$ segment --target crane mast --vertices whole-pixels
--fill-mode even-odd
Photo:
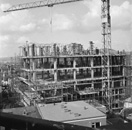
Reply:
[[[111,25],[110,8],[110,0],[101,0],[101,16],[102,24],[101,22],[102,28],[102,41],[103,45],[102,64],[103,65],[102,70],[103,81],[102,82],[102,94],[104,97],[107,104],[108,109],[110,110],[112,109],[111,102],[111,91],[110,74],[110,62],[111,56],[110,58],[111,42]],[[48,7],[53,7],[55,5],[69,3],[74,2],[81,1],[83,0],[43,0],[45,1],[41,1],[26,3],[17,5],[13,5],[12,7],[5,11],[3,12],[9,12],[21,10],[30,9],[41,7],[47,6]]]
[[[108,110],[112,110],[111,101],[112,94],[111,90],[110,73],[110,66],[111,62],[110,64],[111,59],[110,55],[111,47],[111,25],[110,8],[110,0],[101,0],[101,11],[102,27],[102,37],[103,49],[102,62],[103,66],[102,70],[103,82],[103,89],[102,93],[107,104],[108,108]]]

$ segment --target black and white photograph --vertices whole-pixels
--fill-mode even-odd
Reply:
[[[0,130],[132,130],[132,0],[0,0]]]

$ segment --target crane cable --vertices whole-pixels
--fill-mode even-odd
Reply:
[[[51,39],[51,43],[53,43],[53,22],[52,9],[53,6],[50,6],[50,27]]]

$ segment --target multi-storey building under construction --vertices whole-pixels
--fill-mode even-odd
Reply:
[[[103,82],[105,79],[102,74],[104,65],[110,68],[108,73],[106,73],[110,75],[110,89],[108,94],[110,94],[111,102],[110,102],[113,110],[118,110],[122,109],[123,105],[123,100],[128,96],[130,96],[131,92],[131,79],[130,74],[128,70],[127,63],[126,61],[130,60],[130,58],[124,51],[120,52],[118,51],[110,50],[109,59],[110,60],[105,63],[102,60],[103,54],[101,49],[95,49],[92,42],[90,42],[90,47],[85,50],[81,44],[73,43],[66,45],[52,44],[54,45],[44,44],[45,45],[28,44],[25,46],[21,47],[21,57],[22,71],[20,75],[20,79],[29,87],[35,92],[37,92],[37,98],[43,102],[60,101],[88,100],[89,101],[97,100],[103,104],[107,104],[107,98],[108,96],[106,92],[104,95],[104,86]]]

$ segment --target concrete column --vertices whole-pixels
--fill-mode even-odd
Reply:
[[[29,45],[26,46],[27,50],[27,56],[29,56]]]
[[[42,56],[41,47],[39,47],[39,56]]]
[[[41,69],[43,69],[43,65],[44,61],[43,63],[43,58],[41,58]],[[42,79],[44,79],[44,71],[42,71]]]
[[[74,57],[73,62],[73,69],[74,67],[73,72],[74,76],[73,77],[75,81],[76,79],[76,59]]]
[[[54,58],[54,69],[57,69],[57,58]]]
[[[33,67],[33,81],[37,80],[36,79],[36,71],[35,73],[36,66],[34,58],[32,61]]]
[[[91,87],[94,88],[94,82],[92,80]]]
[[[91,79],[92,77],[91,87],[94,88],[93,77],[94,79],[94,75],[93,62],[93,57],[91,57]]]
[[[123,79],[123,87],[125,87],[125,67],[123,65],[123,71],[122,69],[123,73],[122,71]]]
[[[125,82],[126,82],[125,79],[125,67],[123,65],[123,74],[122,72],[123,77],[123,81],[124,93],[126,94],[127,92],[127,94],[129,93],[125,90],[130,90],[130,96],[132,91],[130,86],[130,89],[127,88],[129,87],[127,82],[127,86]],[[129,82],[131,81],[126,81]]]
[[[25,59],[23,60],[24,64],[23,62],[24,68],[26,68],[26,60]]]
[[[77,83],[75,81],[74,86],[74,90],[75,92],[76,88]]]
[[[57,58],[54,58],[54,81],[57,82]]]
[[[66,69],[67,67],[67,60],[68,59],[64,58],[64,63]],[[67,78],[67,70],[65,70],[65,75]]]
[[[30,71],[32,68],[32,61],[33,60],[29,59],[29,65]]]
[[[93,56],[91,59],[91,78],[93,79],[94,78],[94,74],[93,65]]]
[[[75,82],[74,85],[74,92],[76,89],[76,83],[77,85],[76,80],[76,74],[77,76],[76,71],[76,59],[74,57],[73,62],[73,77]]]

